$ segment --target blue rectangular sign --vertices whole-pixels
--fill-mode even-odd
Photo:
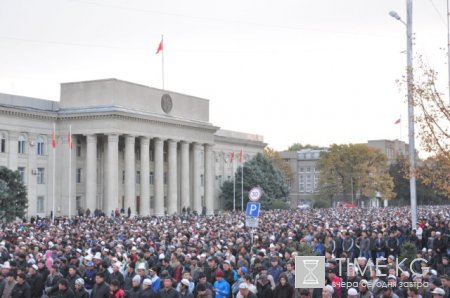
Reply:
[[[259,216],[260,208],[261,204],[258,202],[249,202],[247,203],[246,212],[246,216],[251,217],[257,217]]]

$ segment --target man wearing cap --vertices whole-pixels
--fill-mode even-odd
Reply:
[[[280,266],[278,261],[278,257],[272,257],[270,261],[271,264],[267,271],[268,271],[268,275],[271,275],[273,278],[276,284],[280,283],[279,282],[279,278],[281,274],[283,271],[282,267]]]
[[[234,296],[239,292],[239,285],[245,281],[244,277],[246,273],[247,274],[248,271],[246,267],[244,266],[239,268],[238,268],[237,272],[238,274],[238,278],[236,282],[235,281],[231,287],[232,293],[233,297]]]
[[[332,296],[334,293],[334,288],[330,285],[326,285],[322,290],[322,298],[332,298]]]
[[[75,297],[78,298],[89,298],[89,294],[86,290],[84,286],[84,280],[81,278],[80,278],[75,281]]]
[[[445,293],[445,291],[441,288],[438,287],[436,288],[432,291],[431,292],[433,298],[440,298],[444,297]]]
[[[241,297],[246,298],[257,298],[257,297],[254,293],[250,291],[248,284],[244,282],[239,285],[239,293]]]
[[[98,269],[94,268],[94,263],[91,261],[87,261],[86,264],[85,273],[84,271],[83,279],[85,283],[84,286],[88,292],[91,292],[95,284],[95,277]]]
[[[217,271],[216,274],[216,280],[214,283],[213,291],[215,294],[215,298],[227,298],[230,294],[230,286],[228,282],[224,280],[224,276],[222,271]]]
[[[41,274],[37,272],[38,268],[36,264],[34,264],[29,266],[28,271],[28,276],[27,281],[30,286],[31,296],[33,298],[40,298],[44,289],[44,282],[43,278]]]
[[[146,268],[144,264],[142,263],[140,263],[136,268],[137,274],[140,278],[140,282],[142,283],[144,279],[149,278],[151,278],[147,275],[146,274]]]
[[[156,294],[153,290],[152,287],[152,283],[151,279],[146,278],[142,283],[142,289],[139,298],[156,298]]]
[[[180,295],[179,297],[182,298],[194,298],[193,294],[189,291],[190,281],[187,279],[183,278],[180,283],[179,291]]]
[[[237,279],[237,273],[234,269],[233,271],[231,264],[229,260],[225,260],[223,263],[223,269],[224,279],[228,282],[230,286],[234,284],[234,283]]]

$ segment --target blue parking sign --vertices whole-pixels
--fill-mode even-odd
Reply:
[[[259,216],[260,208],[261,204],[258,202],[249,202],[247,203],[246,212],[246,216],[251,217],[257,217]]]

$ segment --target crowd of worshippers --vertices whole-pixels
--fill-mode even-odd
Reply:
[[[34,218],[28,221],[1,224],[0,233],[0,298],[84,297],[221,298],[358,298],[407,298],[435,298],[450,297],[450,235],[450,206],[428,206],[418,208],[419,219],[412,230],[408,208],[395,207],[364,209],[351,208],[264,211],[260,213],[258,228],[246,228],[244,213],[225,213],[213,216],[196,215],[158,217],[94,216],[67,218]],[[295,288],[296,278],[303,279],[308,272],[295,272],[295,257],[306,255],[323,256],[325,260],[325,277],[325,286],[318,288]],[[418,261],[409,266],[400,262],[406,241],[412,243]]]

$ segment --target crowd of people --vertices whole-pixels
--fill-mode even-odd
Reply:
[[[2,223],[0,233],[0,298],[83,297],[101,298],[112,297],[192,298],[358,298],[380,297],[385,298],[437,298],[450,297],[450,206],[427,206],[418,208],[419,220],[411,230],[409,208],[395,207],[365,209],[350,208],[261,211],[258,228],[245,227],[245,213],[224,213],[213,216],[184,214],[179,216],[153,217],[134,217],[123,214],[108,216],[101,214],[69,218],[33,218],[27,222]],[[296,281],[303,280],[309,272],[295,270],[295,256],[323,256],[325,260],[325,273],[325,286],[318,288],[296,288]],[[415,259],[401,262],[407,245],[412,246]]]

